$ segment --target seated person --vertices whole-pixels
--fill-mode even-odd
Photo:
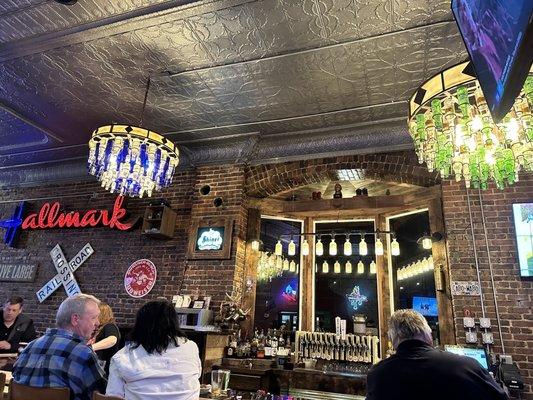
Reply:
[[[71,395],[71,400],[90,400],[93,391],[103,389],[105,385],[104,372],[100,366],[96,355],[86,343],[98,325],[99,307],[98,309],[99,300],[92,296],[84,294],[78,294],[64,300],[59,307],[56,317],[57,328],[47,330],[43,336],[32,342],[22,351],[13,367],[13,379],[20,384],[35,387],[69,387]]]
[[[139,309],[131,335],[131,342],[113,356],[111,360],[109,378],[106,394],[123,397],[129,400],[195,400],[199,398],[201,367],[198,348],[194,342],[186,339],[184,333],[180,331],[176,313],[172,304],[166,300],[155,300],[147,303]]]
[[[99,359],[104,365],[104,369],[106,373],[106,377],[109,373],[109,366],[111,358],[119,349],[120,332],[118,327],[116,324],[112,309],[108,304],[101,302],[99,306],[100,311],[99,320],[100,325],[93,338],[90,339],[88,343],[96,353]]]
[[[508,400],[508,396],[483,367],[474,359],[441,351],[433,348],[431,330],[425,318],[419,313],[413,310],[397,310],[391,317],[389,324],[389,337],[396,351],[394,355],[381,361],[371,368],[367,376],[367,395],[366,400],[448,400],[457,399],[480,400]]]
[[[23,342],[27,343],[35,339],[36,335],[32,319],[22,314],[23,308],[23,299],[18,296],[13,296],[7,300],[3,307],[2,320],[0,324],[0,353],[16,353],[19,347],[19,343]]]

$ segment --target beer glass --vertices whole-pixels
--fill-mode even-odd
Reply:
[[[230,377],[230,371],[228,370],[218,369],[220,370],[213,370],[211,373],[211,385],[212,387],[211,392],[214,397],[220,396],[222,391],[227,391]]]

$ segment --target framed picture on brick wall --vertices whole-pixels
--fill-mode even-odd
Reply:
[[[231,246],[233,226],[233,219],[225,217],[219,217],[217,218],[196,218],[192,220],[191,228],[189,234],[189,239],[187,255],[188,259],[231,259]]]
[[[533,277],[533,203],[518,203],[513,205],[513,213],[518,255],[520,274],[523,277]]]

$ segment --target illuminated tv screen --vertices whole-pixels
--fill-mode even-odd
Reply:
[[[533,277],[533,203],[519,203],[517,204],[513,204],[513,214],[518,256],[520,275],[524,277]]]
[[[438,316],[438,310],[437,301],[435,297],[424,297],[414,296],[413,299],[412,309],[416,311],[425,316]]]
[[[494,120],[498,122],[508,113],[521,89],[533,62],[533,0],[452,0],[452,10],[473,64],[479,82]]]

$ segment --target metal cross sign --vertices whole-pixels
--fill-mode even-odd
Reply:
[[[54,292],[58,288],[62,285],[66,292],[68,297],[81,293],[81,291],[77,283],[73,274],[94,252],[94,250],[88,242],[71,261],[67,262],[67,261],[58,243],[50,252],[51,257],[57,272],[56,276],[49,281],[36,293],[39,301],[42,302]]]

